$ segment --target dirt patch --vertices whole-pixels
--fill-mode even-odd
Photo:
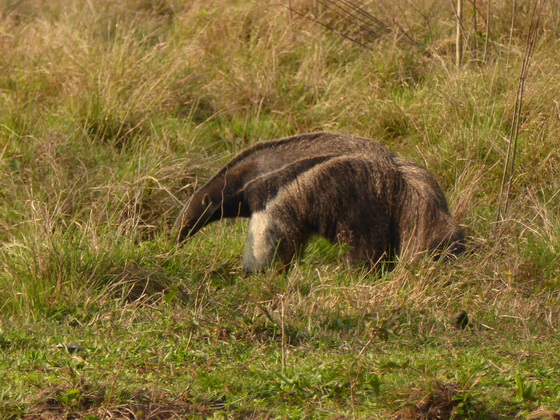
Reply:
[[[90,387],[86,385],[80,390],[70,390],[58,387],[50,387],[41,391],[35,401],[31,408],[25,417],[27,419],[44,419],[48,420],[61,419],[69,419],[80,418],[80,416],[76,416],[72,413],[73,409],[88,411],[101,403],[103,396],[90,392]]]
[[[527,417],[528,420],[541,419],[560,419],[560,412],[550,411],[537,411],[530,413]]]
[[[398,411],[392,418],[396,420],[431,420],[442,419],[440,420],[450,419],[452,415],[456,415],[455,411],[460,399],[456,398],[462,393],[459,384],[455,382],[447,382],[449,383],[437,382],[429,391],[423,390],[415,390],[410,396],[411,405],[405,407]],[[463,417],[456,416],[457,420]]]
[[[196,406],[189,401],[188,395],[183,395],[177,398],[173,398],[169,395],[158,391],[141,391],[132,397],[128,404],[114,406],[104,403],[104,396],[100,394],[96,395],[90,392],[81,392],[72,394],[72,390],[52,387],[42,391],[24,418],[34,420],[56,420],[63,419],[67,420],[82,419],[87,417],[152,420],[161,419],[177,419],[192,415],[207,417],[213,413],[209,406]]]
[[[210,407],[205,405],[194,405],[190,400],[190,394],[185,394],[177,398],[170,399],[170,396],[161,392],[148,391],[139,393],[134,397],[133,402],[123,409],[115,410],[110,414],[118,414],[124,418],[137,419],[167,419],[184,418],[189,415],[195,415],[207,417],[211,415],[212,411]]]

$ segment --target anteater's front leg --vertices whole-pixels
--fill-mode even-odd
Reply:
[[[263,270],[271,266],[277,261],[281,263],[284,269],[291,264],[295,257],[301,257],[305,243],[300,240],[302,235],[297,235],[294,231],[296,226],[294,221],[287,222],[274,211],[268,210],[254,213],[250,220],[248,232],[248,236],[244,251],[243,266],[244,271],[250,273]],[[281,227],[290,226],[289,232]]]
[[[260,211],[252,214],[249,225],[247,242],[245,246],[243,262],[243,270],[248,273],[260,271],[271,265],[273,261],[278,243],[278,238],[269,215],[266,211]]]

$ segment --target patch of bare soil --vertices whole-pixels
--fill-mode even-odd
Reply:
[[[560,412],[540,410],[530,413],[527,417],[528,420],[541,419],[560,419]]]
[[[94,417],[110,419],[135,419],[150,420],[177,419],[192,415],[196,415],[205,417],[211,415],[211,407],[197,406],[188,401],[188,396],[179,398],[171,399],[166,394],[152,391],[141,392],[134,396],[129,403],[121,406],[112,406],[103,403],[103,396],[86,393],[82,393],[79,399],[71,403],[63,402],[66,390],[53,387],[41,392],[35,403],[23,418],[30,420],[76,420],[88,417]]]
[[[449,383],[438,382],[430,391],[422,390],[415,390],[410,396],[411,405],[403,408],[393,415],[393,419],[398,420],[445,420],[449,419],[455,414],[455,410],[459,403],[457,397],[461,392],[459,384],[455,382],[447,382]],[[454,418],[461,419],[459,415]]]

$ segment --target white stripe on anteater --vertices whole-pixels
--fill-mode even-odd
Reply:
[[[268,266],[272,263],[276,246],[276,238],[272,228],[270,218],[266,211],[260,211],[252,214],[249,225],[247,241],[245,246],[243,262],[244,271],[249,272],[259,271]]]

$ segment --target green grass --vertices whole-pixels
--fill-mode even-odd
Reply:
[[[366,10],[393,27],[404,27],[421,48],[388,34],[371,39],[355,25],[308,1],[292,1],[294,7],[336,27],[371,46],[368,50],[276,4],[245,1],[124,0],[116,2],[53,1],[43,4],[9,1],[0,4],[0,301],[0,418],[208,418],[524,418],[530,413],[560,409],[560,318],[560,156],[558,149],[559,110],[558,11],[551,3],[542,11],[540,32],[524,95],[514,181],[507,214],[496,222],[501,182],[530,13],[527,4],[518,5],[512,27],[510,1],[492,1],[488,47],[484,51],[486,5],[480,5],[475,33],[472,10],[467,13],[465,64],[459,71],[454,64],[454,17],[449,1],[370,3]],[[247,222],[228,221],[209,226],[180,248],[173,243],[169,230],[183,202],[229,158],[255,141],[320,130],[368,136],[427,167],[443,186],[455,215],[468,231],[470,252],[453,263],[422,262],[375,274],[343,267],[343,250],[318,239],[310,245],[304,261],[284,276],[267,273],[244,276],[240,267]],[[456,328],[455,316],[465,310],[471,321],[466,329]],[[81,346],[75,353],[66,348],[67,343]]]

